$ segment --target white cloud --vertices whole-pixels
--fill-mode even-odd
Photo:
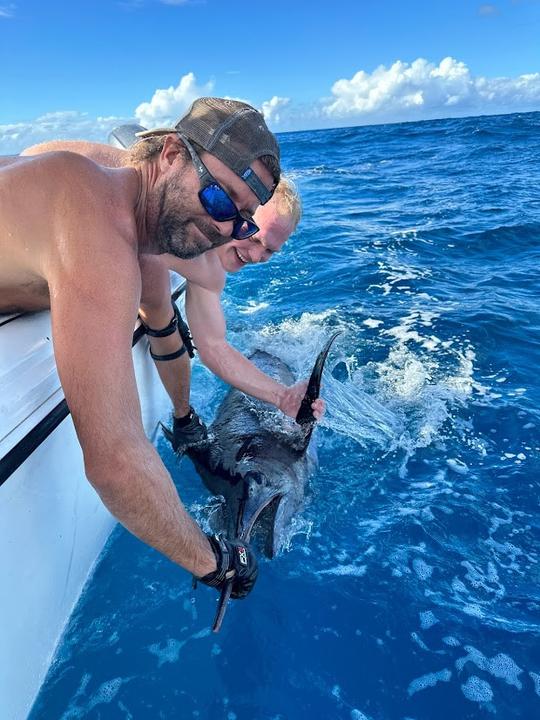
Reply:
[[[8,5],[0,5],[0,19],[4,18],[5,19],[14,17],[16,7],[13,3]]]
[[[496,78],[474,77],[463,62],[447,57],[437,65],[420,58],[409,64],[399,61],[389,67],[379,66],[371,74],[360,70],[350,79],[339,79],[332,87],[332,98],[321,104],[321,117],[343,124],[345,120],[350,123],[391,122],[426,119],[437,117],[453,117],[468,114],[482,114],[540,109],[540,72],[513,78]]]
[[[262,103],[261,110],[268,124],[279,124],[281,119],[280,114],[282,109],[286,107],[290,102],[290,98],[281,97],[277,96],[273,96],[269,101],[265,101]]]
[[[53,139],[82,139],[99,142],[107,142],[109,132],[120,123],[133,122],[134,118],[119,117],[115,116],[94,118],[85,113],[74,111],[50,112],[31,121],[0,125],[0,154],[16,154],[31,145]],[[150,128],[173,123],[186,111],[193,100],[200,96],[212,94],[213,86],[212,80],[199,86],[193,73],[188,73],[181,78],[177,86],[166,89],[157,89],[150,101],[141,103],[135,110],[134,115],[138,122]]]
[[[0,154],[16,154],[31,145],[53,139],[82,139],[100,142],[107,142],[108,134],[115,126],[129,121],[129,118],[109,117],[92,118],[87,114],[74,111],[48,113],[29,122],[23,122],[0,125]]]
[[[157,89],[150,101],[141,103],[135,110],[135,116],[144,127],[152,128],[169,125],[177,121],[180,116],[184,114],[194,100],[201,96],[212,95],[214,83],[210,81],[201,86],[198,85],[194,74],[190,72],[182,77],[176,87],[171,86],[166,89]]]
[[[399,61],[388,67],[380,66],[371,73],[360,70],[352,78],[336,80],[329,96],[308,104],[295,103],[292,99],[275,95],[261,104],[261,109],[271,128],[277,131],[418,120],[436,118],[531,111],[540,109],[540,72],[513,77],[487,78],[473,75],[463,62],[447,57],[437,65],[420,58],[409,64]],[[0,125],[0,154],[13,154],[32,144],[52,139],[83,139],[106,142],[109,131],[115,126],[135,119],[111,116],[94,118],[86,114],[73,111],[48,113],[32,121]],[[139,122],[149,128],[172,124],[184,113],[195,98],[214,94],[214,81],[200,85],[192,72],[181,77],[177,86],[156,90],[150,101],[139,104],[134,114]]]

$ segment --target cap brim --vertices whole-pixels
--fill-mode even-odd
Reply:
[[[159,136],[163,135],[176,133],[178,131],[174,128],[158,128],[151,130],[147,130],[136,133],[136,136],[140,138],[146,138],[154,136]]]

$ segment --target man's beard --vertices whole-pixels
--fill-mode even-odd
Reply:
[[[197,223],[190,217],[191,211],[185,202],[183,189],[179,188],[179,183],[171,179],[162,187],[155,238],[159,253],[169,253],[182,259],[190,259],[198,256],[209,250],[228,242],[231,238],[222,236],[209,221],[205,223],[201,221]],[[193,228],[197,228],[211,245],[209,246],[199,234],[195,232]]]

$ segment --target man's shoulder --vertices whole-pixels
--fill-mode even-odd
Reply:
[[[70,217],[70,211],[78,208],[86,216],[102,208],[106,213],[106,207],[111,205],[112,190],[115,184],[112,173],[123,172],[102,167],[93,161],[76,153],[62,150],[35,156],[18,157],[15,162],[2,168],[3,182],[12,183],[20,194],[26,196],[29,202],[37,202],[46,190],[49,211],[57,216]]]
[[[46,181],[49,192],[54,193],[55,189],[61,196],[66,205],[66,209],[70,207],[79,207],[87,216],[97,209],[105,215],[117,215],[120,209],[116,190],[120,187],[115,181],[117,174],[123,171],[104,167],[93,160],[78,153],[66,150],[60,150],[26,158],[27,162],[32,164],[31,173]]]
[[[69,141],[54,140],[38,144],[25,149],[21,154],[22,157],[42,155],[46,153],[59,152],[69,152],[79,154],[95,162],[108,167],[121,167],[124,162],[126,151],[122,149],[101,143],[77,140]]]
[[[9,159],[5,166],[5,170],[10,174],[25,175],[38,179],[44,174],[50,175],[53,182],[59,179],[58,172],[87,172],[99,169],[96,163],[74,152],[65,150],[59,150],[46,152],[38,155],[20,155]]]
[[[60,149],[46,152],[38,156],[28,157],[28,161],[34,163],[41,163],[46,166],[63,166],[68,171],[91,173],[99,173],[104,174],[103,169],[92,159],[72,150],[64,149]]]
[[[68,150],[56,150],[41,154],[21,157],[17,166],[22,172],[37,178],[44,175],[49,176],[52,184],[61,184],[64,188],[69,189],[65,184],[66,177],[75,181],[76,185],[82,184],[90,179],[101,180],[105,183],[106,173],[105,168],[100,167],[96,162],[78,153]]]
[[[132,199],[121,174],[131,172],[127,169],[121,170],[106,168],[79,154],[68,151],[57,151],[34,157],[30,157],[25,160],[35,165],[20,185],[27,187],[32,184],[34,188],[47,187],[47,193],[51,200],[51,213],[64,232],[81,237],[90,237],[94,246],[114,246],[113,238],[123,238],[132,243],[136,240],[136,229]]]

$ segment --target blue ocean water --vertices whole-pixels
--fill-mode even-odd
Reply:
[[[247,601],[231,604],[220,635],[210,634],[216,595],[206,587],[193,592],[186,574],[118,528],[76,610],[31,716],[32,720],[84,718],[199,718],[235,720],[412,720],[540,717],[539,507],[540,293],[540,113],[286,134],[280,137],[285,165],[304,199],[305,219],[282,253],[264,266],[246,269],[229,280],[224,299],[231,342],[244,351],[259,347],[281,355],[301,377],[307,374],[319,347],[335,328],[343,331],[331,354],[323,390],[329,409],[317,434],[320,467],[310,482],[305,510],[292,526],[287,551],[272,561],[263,560],[257,589]],[[162,440],[158,447],[186,503],[204,525],[213,504],[187,458],[178,463]],[[194,372],[194,404],[208,422],[227,388],[198,365]]]

